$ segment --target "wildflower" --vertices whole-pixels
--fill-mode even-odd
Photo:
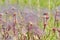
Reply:
[[[42,30],[37,26],[33,24],[30,24],[29,29],[29,33],[30,31],[32,34],[32,31],[34,35],[37,35],[42,36],[44,34],[43,30]]]
[[[45,30],[47,23],[48,18],[49,19],[48,13],[44,13],[43,16],[44,14],[43,19],[43,21],[44,25],[43,23],[44,27],[44,31]]]
[[[17,8],[13,7],[10,9],[14,10]]]
[[[16,13],[14,13],[13,16],[13,22],[16,23]]]
[[[53,28],[52,29],[54,33],[56,32],[56,28],[55,27]]]
[[[48,13],[44,13],[44,19],[45,17],[47,21],[49,18]]]
[[[32,22],[29,22],[28,27],[28,31],[30,28],[31,30],[33,26]]]
[[[12,8],[9,8],[6,12],[5,14],[9,14],[7,15],[12,16],[15,14],[13,13],[17,11],[16,10],[13,6]]]
[[[5,14],[9,14],[8,10]]]
[[[14,13],[13,16],[16,16],[16,13]]]

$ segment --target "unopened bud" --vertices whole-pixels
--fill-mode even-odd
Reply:
[[[55,34],[56,29],[57,28],[54,28],[52,29]]]
[[[16,13],[14,13],[13,16],[16,16]]]

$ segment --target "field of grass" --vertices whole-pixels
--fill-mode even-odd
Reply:
[[[58,7],[60,6],[60,0],[0,0],[0,40],[60,40],[60,11]],[[7,7],[9,7],[9,5],[16,5],[17,7],[12,6],[12,7],[8,9]],[[46,15],[49,17],[47,20],[45,16]],[[14,9],[18,7],[19,7],[18,9]],[[9,38],[11,35],[11,39]],[[57,10],[54,9],[58,8],[57,9]],[[2,14],[1,12],[2,9]],[[57,18],[56,16],[57,13]],[[5,8],[6,6],[6,10]],[[46,14],[44,14],[45,12]],[[46,21],[46,25],[45,23]]]

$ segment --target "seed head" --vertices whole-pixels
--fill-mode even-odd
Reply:
[[[12,15],[15,16],[16,16],[16,12]]]
[[[52,29],[54,33],[56,32],[56,28],[55,27],[53,28]]]
[[[48,13],[44,13],[43,16],[44,14],[44,18],[49,19]]]

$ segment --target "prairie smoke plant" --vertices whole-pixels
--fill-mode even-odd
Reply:
[[[49,19],[48,13],[44,13],[43,16],[43,20],[44,30],[45,30],[47,23],[48,18]]]

